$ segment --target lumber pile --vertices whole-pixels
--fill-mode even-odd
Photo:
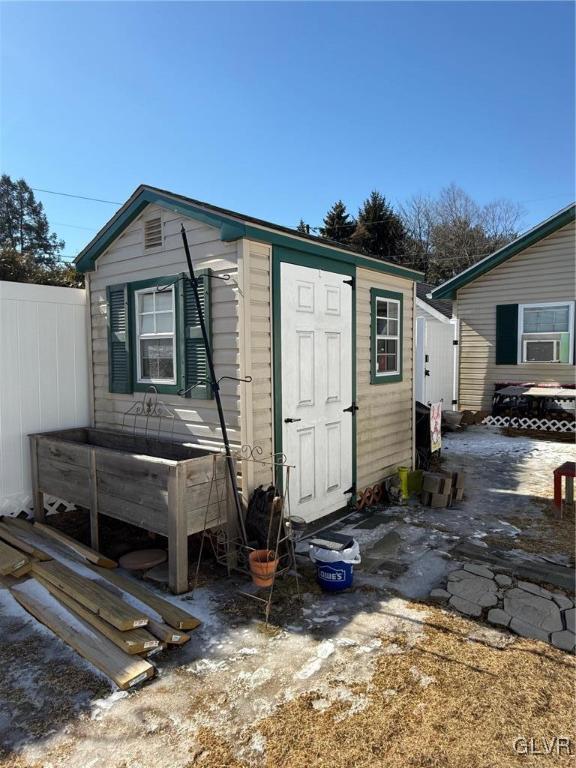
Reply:
[[[464,495],[465,477],[463,472],[440,472],[436,473],[428,472],[424,472],[422,478],[422,485],[421,500],[422,504],[435,508],[451,507],[454,502],[462,501]]]
[[[9,580],[11,594],[24,609],[83,657],[103,672],[122,689],[130,688],[153,677],[156,669],[149,659],[167,648],[185,644],[191,637],[183,630],[192,630],[200,625],[200,621],[178,606],[153,593],[150,589],[113,569],[117,563],[76,542],[58,531],[56,537],[46,531],[47,526],[4,517],[0,523],[0,575],[22,579],[17,582]],[[42,543],[51,538],[61,546],[51,548],[52,553],[64,552],[67,556],[51,555],[42,549]],[[94,571],[92,577],[87,569]]]

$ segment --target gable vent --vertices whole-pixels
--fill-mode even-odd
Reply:
[[[145,249],[156,248],[162,246],[162,222],[161,217],[146,220],[144,224],[144,245]]]

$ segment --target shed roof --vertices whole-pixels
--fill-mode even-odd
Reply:
[[[245,237],[270,243],[378,270],[419,282],[424,277],[422,273],[391,262],[368,256],[339,243],[323,238],[305,234],[290,228],[147,185],[140,185],[131,196],[79,254],[75,261],[78,270],[84,272],[94,269],[95,261],[115,238],[150,204],[155,204],[219,228],[222,241],[232,241]]]
[[[499,249],[444,283],[432,291],[432,299],[439,299],[456,298],[456,291],[505,261],[566,225],[575,220],[576,216],[576,203],[572,203],[559,211],[552,216],[521,235],[513,241]]]
[[[434,286],[430,284],[422,282],[419,282],[416,287],[417,298],[423,301],[434,309],[448,318],[452,318],[452,300],[440,300],[429,298],[428,295],[434,290]]]

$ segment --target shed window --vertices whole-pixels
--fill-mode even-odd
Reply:
[[[175,384],[175,361],[176,357],[174,291],[172,287],[149,289],[135,292],[136,308],[137,340],[137,359],[138,381],[142,383],[150,383]]]
[[[371,383],[383,383],[402,380],[402,313],[403,299],[402,294],[398,293],[372,289],[372,295],[371,318],[372,322],[371,365]]]
[[[572,361],[573,338],[573,304],[569,303],[519,305],[519,362],[569,363]]]

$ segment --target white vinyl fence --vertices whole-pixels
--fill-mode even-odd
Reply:
[[[89,424],[89,402],[86,297],[85,290],[0,281],[0,514],[15,514],[30,507],[31,495],[29,450],[27,434]]]

